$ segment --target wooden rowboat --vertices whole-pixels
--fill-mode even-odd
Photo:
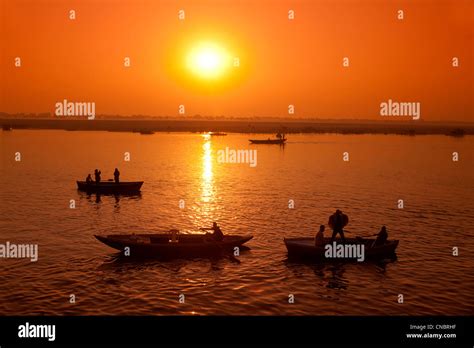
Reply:
[[[332,243],[330,238],[325,238],[325,245],[321,246],[315,246],[315,239],[310,237],[308,238],[285,238],[284,242],[288,251],[288,258],[313,259],[324,261],[341,261],[341,258],[332,258],[330,259],[325,257],[325,246]],[[377,246],[373,246],[375,239],[369,239],[357,237],[357,238],[345,238],[345,244],[362,245],[364,246],[364,255],[366,259],[380,259],[395,257],[395,251],[399,243],[399,240],[388,240],[385,244]],[[341,239],[335,239],[336,243],[338,244],[342,243]],[[342,258],[342,260],[350,260],[348,259]]]
[[[227,250],[232,251],[234,247],[239,247],[254,237],[250,235],[243,236],[237,235],[225,235],[223,241],[214,241],[209,235],[201,234],[181,234],[173,241],[171,234],[133,234],[131,235],[109,235],[105,236],[95,235],[98,240],[111,247],[125,253],[127,246],[130,254],[126,256],[145,257],[168,258],[210,257],[208,256],[217,255]]]
[[[111,194],[118,193],[127,194],[136,193],[140,192],[140,189],[143,184],[143,181],[133,182],[122,182],[116,183],[113,181],[106,181],[98,183],[93,182],[88,184],[86,181],[77,181],[78,190],[93,193],[107,193]]]
[[[268,139],[264,140],[254,139],[249,139],[249,141],[253,144],[278,144],[283,145],[288,140],[285,138],[283,139]]]

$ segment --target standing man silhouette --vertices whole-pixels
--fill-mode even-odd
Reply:
[[[349,220],[348,216],[345,214],[343,214],[341,210],[337,209],[336,212],[329,217],[328,225],[333,229],[333,233],[331,238],[331,242],[333,242],[337,235],[337,234],[341,234],[341,238],[345,243],[345,238],[343,230],[344,227],[348,224]]]

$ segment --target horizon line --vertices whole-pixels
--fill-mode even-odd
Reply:
[[[154,119],[159,120],[182,121],[190,120],[213,121],[236,121],[243,120],[247,121],[251,120],[266,121],[273,120],[295,122],[313,122],[317,121],[328,122],[364,122],[387,123],[443,123],[447,124],[452,123],[459,123],[474,124],[474,120],[426,120],[424,119],[414,120],[410,118],[379,116],[385,119],[367,118],[334,118],[293,116],[237,116],[215,115],[217,116],[196,114],[192,115],[178,115],[174,116],[168,115],[157,115],[135,114],[130,115],[116,114],[96,114],[94,120],[119,120],[123,119],[132,120],[152,120]],[[48,112],[33,113],[29,112],[9,113],[0,111],[0,119],[3,118],[35,119],[56,120],[87,120],[82,116],[55,116],[54,113]]]

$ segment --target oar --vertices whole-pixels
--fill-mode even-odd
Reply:
[[[364,236],[360,236],[360,238],[366,238],[376,236],[378,236],[378,232],[377,234],[373,234]]]
[[[230,253],[226,251],[223,247],[219,246],[221,253],[223,256],[228,257],[230,261],[236,263],[240,264],[241,262],[239,259],[234,256],[232,250]],[[199,229],[205,231],[210,230],[207,228],[201,228]]]
[[[362,238],[366,238],[376,236],[379,234],[378,233],[374,234],[361,236],[356,236]],[[353,232],[344,230],[344,233],[355,233]]]

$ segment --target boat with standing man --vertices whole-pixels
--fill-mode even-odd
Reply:
[[[283,145],[286,143],[287,139],[285,138],[285,134],[278,133],[277,135],[276,133],[276,139],[270,139],[272,138],[264,139],[249,139],[250,143],[255,144],[276,144]]]
[[[109,179],[108,181],[96,183],[96,182],[87,183],[86,181],[77,181],[78,190],[90,193],[96,193],[113,194],[120,193],[124,194],[139,193],[144,181],[119,182],[119,183],[113,181],[113,179]]]
[[[301,237],[297,238],[285,238],[284,242],[288,252],[288,259],[307,259],[323,261],[352,261],[355,259],[346,257],[332,259],[326,257],[327,250],[326,245],[330,245],[335,242],[341,245],[351,245],[355,246],[359,245],[364,247],[365,251],[364,252],[366,259],[385,259],[397,257],[396,256],[395,252],[399,242],[398,240],[388,240],[382,245],[375,245],[375,239],[358,237],[354,238],[345,238],[344,243],[339,239],[333,240],[330,238],[324,238],[324,243],[320,246],[315,245],[315,239],[311,237]]]

